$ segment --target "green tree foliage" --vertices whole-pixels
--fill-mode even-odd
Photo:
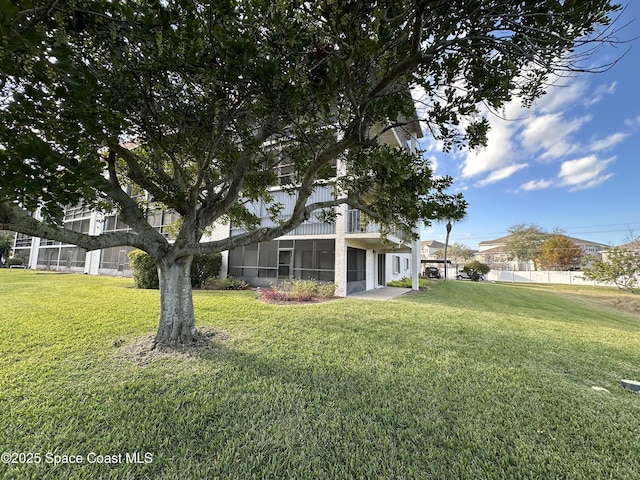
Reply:
[[[0,232],[0,267],[5,266],[12,248],[14,235],[7,232]]]
[[[462,220],[466,214],[466,202],[464,199],[460,199],[460,204],[453,202],[448,203],[442,210],[437,218],[439,221],[446,221],[446,230],[445,245],[443,255],[445,265],[447,265],[449,260],[449,240],[452,227],[452,223]],[[444,268],[444,279],[448,280],[448,269]]]
[[[392,229],[408,230],[418,222],[450,217],[449,205],[465,206],[461,194],[445,194],[453,179],[435,178],[423,157],[385,147],[381,139],[391,128],[417,133],[419,125],[410,91],[417,88],[423,93],[419,111],[420,125],[447,150],[485,145],[488,122],[479,115],[481,104],[498,109],[517,93],[527,105],[542,94],[550,73],[587,69],[587,54],[610,39],[603,35],[616,8],[607,0],[565,1],[507,0],[428,2],[413,0],[262,1],[258,0],[180,1],[35,0],[0,3],[0,223],[11,230],[78,245],[87,250],[127,245],[149,252],[171,288],[162,290],[158,342],[190,341],[196,335],[188,273],[194,254],[221,251],[283,236],[319,210],[327,212],[345,202]],[[116,211],[132,231],[89,236],[61,228],[62,207],[81,203]],[[144,208],[125,192],[128,185],[150,192],[154,201],[182,216],[177,237],[172,244],[147,222]],[[284,216],[269,187],[276,182],[276,171],[285,164],[294,170],[287,188],[296,207]],[[247,228],[245,232],[221,241],[201,242],[204,233],[217,219]],[[257,200],[265,201],[276,224],[264,226],[248,205]],[[335,188],[332,200],[314,201],[312,194],[321,184]],[[42,223],[28,214],[38,208],[44,216]],[[331,180],[338,159],[346,166]],[[125,148],[133,140],[140,148]]]
[[[193,262],[191,268],[191,283],[193,288],[201,288],[208,279],[218,277],[222,266],[222,256],[218,251],[213,253],[199,254],[194,256]]]
[[[561,271],[565,271],[577,268],[581,266],[584,253],[580,247],[566,237],[561,235],[552,235],[541,246],[540,251],[537,257],[537,264],[543,269]]]
[[[475,253],[474,250],[460,243],[456,242],[448,246],[448,259],[455,263],[463,263],[473,259]],[[444,259],[444,250],[439,250],[437,253],[437,257],[440,259]]]
[[[540,256],[542,246],[549,237],[549,234],[536,224],[518,224],[508,229],[509,237],[505,245],[505,250],[508,254],[511,260],[515,259],[522,262],[533,261],[535,269],[538,269],[538,260]]]
[[[159,281],[156,262],[150,255],[140,250],[133,250],[128,255],[133,279],[137,288],[146,289],[159,289]]]
[[[606,259],[601,261],[595,261],[591,267],[584,269],[584,276],[588,279],[610,284],[614,284],[620,289],[625,289],[635,293],[638,282],[638,278],[640,274],[640,253],[630,250],[618,247],[613,247],[606,255]]]
[[[467,273],[470,279],[474,281],[478,281],[485,275],[490,271],[490,267],[487,265],[476,260],[464,265],[463,271]]]

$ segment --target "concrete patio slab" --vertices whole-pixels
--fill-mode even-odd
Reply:
[[[348,296],[348,298],[355,298],[371,300],[375,300],[384,301],[396,298],[408,292],[413,291],[409,288],[387,287],[382,287],[376,289],[355,293]]]

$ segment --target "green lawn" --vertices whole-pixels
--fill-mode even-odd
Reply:
[[[0,464],[0,478],[122,478],[211,479],[215,478],[406,479],[640,479],[640,396],[620,388],[620,378],[640,379],[640,315],[614,309],[617,300],[634,303],[639,298],[607,289],[574,289],[465,282],[435,282],[428,293],[411,294],[389,302],[344,299],[313,305],[281,306],[258,303],[253,292],[195,292],[198,323],[221,331],[214,348],[192,357],[161,358],[144,364],[122,358],[120,350],[156,328],[158,292],[131,289],[131,280],[0,270],[0,441],[4,452],[39,453],[40,464]],[[53,455],[83,455],[82,464],[52,464]],[[102,458],[120,463],[89,463]]]

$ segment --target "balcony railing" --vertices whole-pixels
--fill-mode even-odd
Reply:
[[[376,223],[366,221],[363,214],[359,210],[351,209],[347,211],[347,233],[380,233],[380,226]]]
[[[347,218],[346,233],[381,233],[382,229],[378,223],[368,221],[365,214],[358,210],[354,209],[349,209],[347,212]],[[399,241],[399,243],[406,243],[402,240],[405,236],[399,231],[389,232],[388,237],[396,237],[395,241]]]

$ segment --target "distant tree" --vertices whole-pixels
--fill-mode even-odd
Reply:
[[[456,242],[449,246],[448,251],[448,259],[455,263],[463,263],[473,259],[475,252],[470,248],[465,245]],[[444,259],[444,249],[436,252],[436,257],[439,259]]]
[[[521,262],[526,262],[533,261],[534,265],[534,269],[538,270],[538,259],[540,255],[542,246],[549,237],[549,234],[536,224],[518,224],[508,229],[510,237],[505,246],[505,250],[509,256],[509,260],[517,260]]]
[[[463,271],[467,273],[470,279],[474,281],[479,281],[482,277],[482,276],[487,274],[490,270],[489,266],[481,262],[474,260],[464,266]]]
[[[446,221],[446,232],[445,245],[443,253],[444,265],[445,265],[444,272],[444,280],[448,280],[448,269],[447,267],[449,258],[448,257],[449,239],[452,228],[452,224],[463,219],[466,215],[467,201],[462,197],[458,197],[449,202],[440,211],[440,215],[435,219],[442,221]]]
[[[551,235],[542,245],[537,259],[537,263],[540,268],[548,270],[565,271],[581,266],[582,260],[584,253],[580,247],[566,237],[561,235]]]
[[[615,247],[608,252],[605,260],[596,260],[591,267],[584,270],[584,276],[588,279],[610,284],[614,284],[620,289],[625,289],[634,293],[638,282],[638,277],[640,274],[640,252],[634,251],[619,247]]]
[[[7,232],[0,232],[0,267],[5,265],[9,257],[11,251],[13,240],[14,235]]]

